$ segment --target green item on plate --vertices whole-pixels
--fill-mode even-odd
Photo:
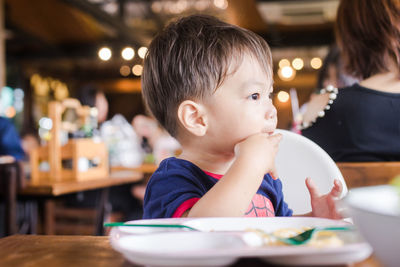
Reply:
[[[310,241],[313,235],[316,231],[328,230],[329,231],[344,231],[355,230],[354,226],[340,226],[336,227],[334,226],[332,227],[318,227],[312,228],[301,233],[295,236],[287,238],[285,238],[275,237],[279,240],[289,245],[302,245]]]

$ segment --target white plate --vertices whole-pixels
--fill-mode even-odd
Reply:
[[[250,228],[255,228],[270,232],[280,228],[348,225],[345,221],[306,217],[277,217],[273,218],[224,218],[174,219],[146,220],[132,221],[132,223],[180,223],[202,230],[199,232],[178,230],[174,229],[170,230],[154,228],[118,227],[113,228],[110,235],[111,245],[131,262],[138,264],[156,266],[219,266],[231,264],[241,257],[259,257],[266,261],[280,264],[293,265],[325,265],[346,264],[363,260],[369,256],[372,250],[368,244],[361,240],[357,232],[338,232],[339,237],[344,241],[344,246],[333,248],[317,248],[302,246],[263,246],[259,247],[251,245],[243,239],[243,233],[232,231],[240,231]]]

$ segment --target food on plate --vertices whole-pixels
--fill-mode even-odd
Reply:
[[[295,236],[307,230],[312,229],[309,227],[301,227],[297,228],[282,228],[274,231],[270,233],[268,233],[260,229],[250,228],[245,231],[250,232],[257,234],[261,238],[262,242],[260,245],[265,246],[291,246],[279,240],[279,238],[286,238]],[[344,245],[344,243],[334,231],[324,230],[316,231],[308,242],[300,246],[314,247],[316,248],[335,247],[339,247]]]

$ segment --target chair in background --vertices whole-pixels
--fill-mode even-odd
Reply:
[[[359,187],[364,186],[370,186],[382,184],[388,184],[395,176],[400,175],[400,162],[337,162],[337,165],[341,171],[344,177],[349,188]]]
[[[309,193],[304,181],[308,177],[313,179],[321,194],[327,194],[332,188],[334,179],[338,179],[343,185],[343,190],[340,198],[346,195],[348,190],[344,179],[338,167],[329,155],[320,147],[314,142],[303,136],[286,130],[279,129],[275,131],[282,134],[282,139],[279,146],[279,150],[276,157],[276,166],[278,175],[282,182],[285,200],[293,211],[293,214],[304,214],[312,211],[311,206]]]
[[[17,221],[17,191],[24,186],[24,178],[21,163],[17,161],[11,156],[0,156],[0,195],[2,198],[4,205],[4,218],[3,216],[4,234],[5,236],[14,234],[18,233],[19,229]]]

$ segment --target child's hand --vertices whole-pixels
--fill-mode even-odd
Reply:
[[[253,169],[262,171],[264,175],[265,173],[272,172],[276,177],[275,170],[275,157],[278,150],[280,139],[281,141],[282,136],[281,134],[269,135],[265,133],[260,133],[251,136],[239,143],[235,146],[235,150],[236,158],[242,160],[247,161],[249,166]]]
[[[309,191],[311,199],[312,212],[312,216],[316,217],[320,217],[334,219],[341,219],[342,217],[337,211],[335,202],[335,198],[339,197],[342,191],[342,183],[338,180],[334,180],[334,185],[331,191],[327,194],[321,196],[311,178],[306,178],[306,185]]]

